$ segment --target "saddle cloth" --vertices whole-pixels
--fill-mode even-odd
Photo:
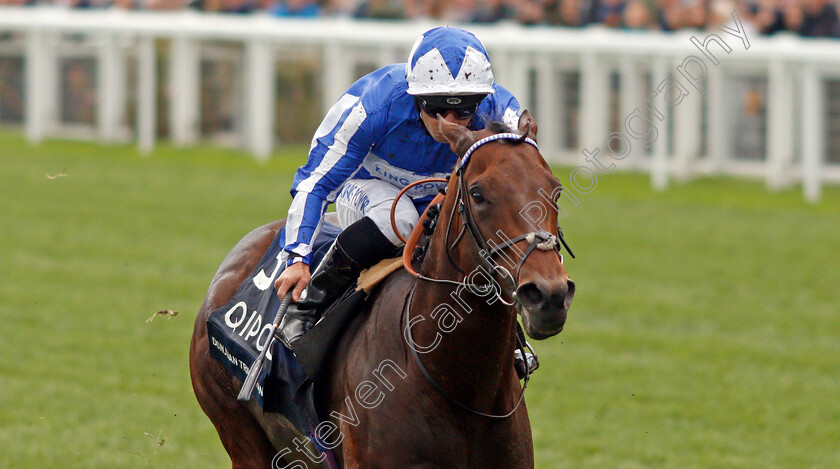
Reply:
[[[271,323],[280,304],[273,283],[284,266],[278,265],[285,242],[285,230],[281,229],[252,273],[244,280],[231,300],[222,307],[211,312],[207,321],[210,355],[243,382],[250,367],[265,345],[271,343],[264,367],[253,396],[255,400],[264,411],[281,413],[303,434],[310,434],[320,421],[313,395],[312,383],[304,369],[314,378],[317,369],[328,355],[330,347],[340,335],[344,321],[352,317],[354,312],[377,284],[401,266],[399,259],[390,259],[362,272],[357,287],[346,294],[333,305],[327,308],[325,315],[331,321],[322,321],[303,337],[312,336],[311,349],[295,350],[307,366],[302,366],[300,360],[278,340],[272,341],[268,334]],[[341,229],[326,222],[313,245],[313,267],[321,261]]]
[[[222,307],[211,312],[207,321],[210,355],[225,366],[227,370],[243,382],[248,370],[265,345],[271,343],[264,367],[253,396],[256,401],[265,412],[281,412],[300,430],[306,434],[319,423],[312,403],[302,399],[300,391],[307,378],[302,368],[292,352],[283,346],[279,340],[272,341],[269,336],[269,329],[280,304],[273,282],[284,266],[278,266],[285,243],[285,230],[281,229],[250,276],[245,279],[231,300]],[[313,246],[313,264],[319,263],[341,230],[333,225],[325,223]]]

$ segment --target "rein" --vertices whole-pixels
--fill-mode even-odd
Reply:
[[[529,369],[526,373],[517,403],[507,414],[490,414],[474,410],[458,401],[449,395],[433,378],[423,364],[415,347],[409,344],[414,359],[424,377],[432,387],[442,395],[448,401],[455,406],[472,414],[487,418],[500,419],[504,419],[513,415],[523,401],[525,392],[529,382],[531,373]],[[410,308],[416,289],[417,284],[415,283],[410,292],[403,312],[406,317],[406,324],[410,324]],[[413,345],[410,328],[406,330],[407,337]],[[524,355],[524,349],[517,336],[517,345]],[[530,350],[530,345],[525,344]]]
[[[538,150],[537,143],[532,139],[513,133],[499,133],[477,140],[465,153],[453,171],[458,178],[458,186],[455,198],[462,225],[460,232],[453,243],[449,245],[448,239],[455,211],[455,206],[450,214],[446,229],[447,255],[463,237],[465,232],[469,233],[478,249],[481,266],[489,272],[499,272],[510,280],[513,286],[510,295],[512,302],[505,301],[500,292],[496,293],[497,298],[506,306],[514,306],[519,304],[516,294],[517,281],[521,269],[530,254],[535,250],[556,251],[563,262],[563,257],[560,251],[561,244],[572,254],[562,237],[562,231],[555,235],[542,230],[526,233],[507,240],[500,244],[490,247],[480,232],[474,218],[471,206],[467,196],[468,192],[463,175],[472,154],[481,146],[491,142],[502,140],[513,140],[528,143]],[[406,243],[403,254],[403,263],[406,270],[412,275],[420,280],[466,287],[480,292],[492,288],[492,282],[485,286],[472,285],[465,282],[427,277],[415,271],[412,266],[412,253],[423,231],[423,222],[428,216],[429,207],[443,200],[443,194],[439,194],[427,207],[407,240],[396,228],[395,211],[397,203],[405,192],[411,187],[426,182],[447,182],[447,179],[433,178],[413,182],[402,189],[394,201],[391,210],[391,224],[397,238]],[[429,384],[455,406],[475,415],[502,420],[513,415],[523,401],[531,372],[526,372],[523,386],[516,404],[508,413],[501,415],[485,413],[474,410],[456,400],[444,391],[429,373],[423,364],[416,349],[409,344],[416,363]],[[515,269],[515,275],[495,260],[494,256],[522,241],[529,243]],[[404,311],[406,318],[406,324],[410,324],[410,310],[417,284],[415,283],[408,297]],[[524,358],[525,354],[524,346],[530,347],[526,341],[524,345],[517,335],[517,345]],[[410,327],[406,332],[406,338],[412,341]]]

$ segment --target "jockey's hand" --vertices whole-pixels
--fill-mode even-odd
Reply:
[[[278,278],[275,283],[278,297],[282,299],[291,288],[292,291],[292,298],[293,302],[298,302],[304,289],[308,284],[311,278],[309,265],[301,262],[293,264],[285,269]]]

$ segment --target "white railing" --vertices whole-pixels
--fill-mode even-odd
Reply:
[[[722,31],[666,33],[613,31],[597,28],[577,30],[504,24],[491,26],[467,25],[488,47],[497,81],[512,91],[538,118],[542,153],[551,161],[585,166],[594,171],[607,171],[609,166],[650,170],[654,187],[666,187],[670,178],[681,179],[697,174],[719,173],[763,177],[771,189],[784,188],[801,181],[806,199],[818,200],[823,182],[840,183],[840,98],[840,67],[840,42],[782,37],[739,37]],[[313,57],[320,63],[320,105],[325,111],[364,69],[404,61],[415,38],[434,24],[426,22],[362,22],[345,19],[301,20],[181,12],[67,11],[59,8],[0,8],[0,60],[23,57],[23,127],[31,142],[57,135],[109,141],[135,139],[144,153],[153,150],[160,118],[157,99],[166,101],[169,137],[177,146],[195,143],[201,136],[201,63],[227,60],[234,75],[230,78],[232,115],[226,137],[250,149],[258,158],[268,158],[275,145],[274,129],[277,103],[274,80],[278,65],[291,57]],[[95,63],[95,119],[82,124],[66,122],[59,108],[64,84],[62,60],[75,57]],[[691,39],[702,42],[713,32],[725,41],[731,53],[710,42],[707,57]],[[158,80],[160,49],[167,48],[169,77]],[[610,154],[605,142],[616,131],[630,147],[619,145]],[[650,122],[657,132],[647,149],[642,140],[651,135]],[[583,156],[582,150],[601,150],[595,158]],[[694,84],[687,77],[706,75]],[[0,124],[4,104],[0,94]],[[626,151],[622,159],[608,157]]]

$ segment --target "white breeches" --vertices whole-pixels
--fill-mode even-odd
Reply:
[[[366,216],[373,220],[379,229],[396,247],[403,244],[396,236],[391,226],[390,211],[393,202],[401,190],[387,182],[377,179],[354,179],[347,182],[339,194],[335,202],[338,219],[341,229],[346,228],[353,223]],[[409,196],[403,195],[398,202],[395,212],[395,220],[397,228],[406,239],[419,220],[419,214]]]

